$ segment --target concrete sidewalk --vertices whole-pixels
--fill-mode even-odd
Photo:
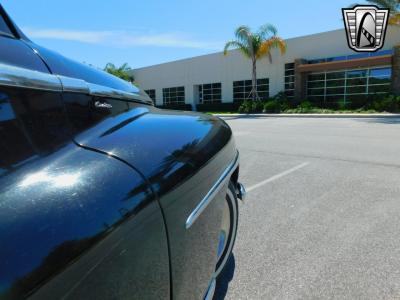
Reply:
[[[296,113],[292,114],[270,114],[266,113],[252,114],[242,114],[236,113],[234,114],[213,114],[214,116],[221,117],[229,117],[244,118],[248,117],[255,118],[271,117],[278,118],[282,117],[289,118],[400,118],[400,114],[388,113],[375,113],[371,114],[365,113],[338,113],[334,114],[330,113],[324,114],[311,114],[307,113],[301,114]]]

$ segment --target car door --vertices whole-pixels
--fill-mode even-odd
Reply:
[[[71,124],[65,112],[64,90],[59,77],[51,73],[40,57],[24,42],[18,39],[0,13],[0,258],[0,299],[19,299],[23,298],[40,299],[130,299],[157,298],[168,299],[170,295],[168,245],[161,209],[143,177],[127,164],[107,155],[79,147],[71,139]],[[87,96],[84,91],[73,95],[83,99]]]

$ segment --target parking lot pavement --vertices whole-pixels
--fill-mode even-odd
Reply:
[[[353,299],[387,299],[400,298],[400,119],[339,119],[307,118],[226,118],[227,123],[232,127],[241,156],[241,180],[249,190],[246,203],[240,206],[239,227],[234,253],[223,276],[218,282],[215,299],[324,299],[328,298]]]

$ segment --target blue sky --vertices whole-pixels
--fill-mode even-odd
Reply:
[[[3,0],[2,4],[14,20],[32,40],[46,47],[59,52],[68,57],[100,67],[111,61],[117,65],[127,62],[132,68],[145,66],[214,52],[221,51],[226,41],[233,38],[233,31],[238,26],[244,24],[254,29],[265,23],[271,23],[276,26],[281,37],[288,38],[342,28],[341,8],[358,1],[346,0],[325,1],[319,0],[299,1],[295,0],[283,1],[257,0],[205,0],[199,1],[185,0],[173,1],[151,0],[141,1],[115,0],[111,1],[85,0],[52,1],[42,0]]]

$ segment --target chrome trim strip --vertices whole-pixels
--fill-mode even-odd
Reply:
[[[152,100],[145,95],[141,94],[139,89],[137,89],[138,93],[131,93],[119,90],[104,86],[90,83],[88,83],[90,95],[100,97],[109,97],[114,98],[131,101],[137,101],[144,102],[148,104],[153,104]]]
[[[85,94],[89,94],[89,87],[86,81],[79,79],[64,76],[58,75],[59,80],[61,81],[63,92],[81,93]]]
[[[105,86],[86,82],[86,81],[79,79],[72,78],[63,76],[58,76],[61,82],[63,87],[63,91],[68,92],[78,93],[82,93],[90,95],[97,97],[106,97],[119,99],[131,101],[138,101],[150,104],[153,104],[152,100],[145,95],[141,94],[139,88],[137,93],[130,93]]]
[[[213,277],[209,286],[206,294],[204,298],[204,300],[212,300],[215,292],[216,286],[216,279],[214,278]]]
[[[59,79],[54,75],[41,72],[18,67],[0,63],[0,86],[16,87],[20,88],[35,89],[50,91],[60,92],[62,91],[62,87]]]
[[[152,100],[144,93],[137,89],[137,93],[131,93],[96,84],[88,83],[84,80],[58,75],[54,75],[22,68],[0,63],[0,86],[6,86],[33,89],[62,92],[68,92],[89,94],[93,96],[102,97],[107,97],[131,101],[140,102],[153,105]]]
[[[219,191],[222,187],[227,177],[231,175],[235,170],[239,163],[239,153],[237,152],[235,159],[232,161],[219,178],[209,191],[200,202],[189,216],[186,221],[186,229],[189,229],[205,209],[214,198]]]

